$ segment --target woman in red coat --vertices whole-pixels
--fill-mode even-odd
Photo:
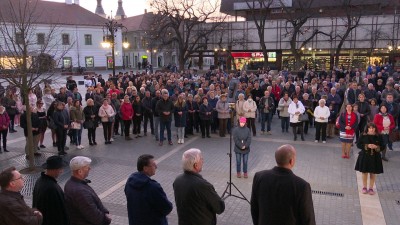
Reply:
[[[0,140],[3,139],[3,148],[4,152],[9,152],[7,149],[6,145],[7,141],[8,128],[10,123],[10,118],[6,111],[5,107],[4,106],[0,106]],[[0,148],[0,153],[2,153],[1,146]]]
[[[386,155],[387,145],[390,144],[389,139],[389,135],[391,131],[395,128],[395,124],[393,116],[391,114],[387,113],[387,109],[385,105],[382,104],[379,110],[380,112],[374,116],[374,123],[377,127],[379,133],[382,135],[384,148],[382,151],[382,160],[387,161]]]
[[[130,96],[126,95],[124,96],[124,100],[120,107],[121,117],[123,121],[124,125],[125,140],[131,140],[133,139],[129,136],[130,124],[132,120],[134,113],[134,111],[131,103],[130,102],[129,97]]]

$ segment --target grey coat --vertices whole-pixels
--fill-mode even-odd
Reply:
[[[239,127],[234,128],[232,135],[233,135],[234,147],[234,152],[237,153],[246,154],[250,152],[251,137],[251,133],[250,129],[246,126],[242,127],[239,126]],[[242,149],[243,146],[245,146],[245,150]]]

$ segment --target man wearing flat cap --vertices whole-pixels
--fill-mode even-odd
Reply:
[[[65,185],[64,189],[67,212],[70,219],[71,225],[107,225],[111,223],[111,218],[108,209],[105,208],[100,199],[93,189],[87,184],[91,181],[86,179],[89,175],[91,160],[90,158],[82,156],[77,156],[70,160],[70,167],[72,175]]]
[[[37,208],[43,215],[43,221],[42,225],[69,225],[69,221],[66,210],[64,196],[64,192],[58,184],[56,179],[63,173],[63,167],[67,165],[60,156],[50,156],[42,166],[46,170],[42,172],[40,178],[36,181],[33,192],[33,202],[32,204],[33,208]]]

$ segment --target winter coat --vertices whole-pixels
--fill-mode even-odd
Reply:
[[[52,177],[47,175],[42,171],[40,178],[36,181],[33,192],[33,199],[32,204],[33,208],[37,208],[43,215],[43,221],[42,225],[69,225],[69,217],[68,219],[65,203],[64,193],[61,188],[57,183],[56,179]]]
[[[120,109],[121,115],[122,120],[132,120],[134,113],[134,111],[131,103],[129,102],[123,102],[121,105]]]
[[[8,127],[10,123],[10,119],[7,112],[6,112],[4,108],[3,111],[0,111],[0,131],[4,130],[8,130]]]
[[[111,223],[111,220],[105,214],[109,214],[109,210],[105,208],[100,199],[93,189],[89,186],[87,180],[80,180],[72,176],[67,182],[64,187],[65,203],[67,210],[67,212],[71,222],[71,225],[107,225]]]
[[[26,112],[25,112],[21,115],[20,124],[23,129],[24,129],[24,134],[26,138],[28,135],[27,121],[26,116]],[[35,113],[31,112],[31,118],[32,128],[39,128],[40,124],[40,120],[37,114],[38,113]],[[32,131],[33,136],[34,135],[38,135],[39,133],[38,129],[37,130]]]
[[[323,107],[317,106],[314,111],[314,113],[315,121],[321,123],[327,123],[330,115],[330,111],[328,107],[326,106]],[[323,121],[322,119],[321,121],[320,117],[324,117]]]
[[[236,102],[235,108],[237,116],[244,116],[243,103],[244,105],[245,100],[242,101],[238,100]]]
[[[174,111],[174,107],[173,103],[169,97],[166,101],[162,98],[157,102],[156,107],[156,112],[159,114],[161,123],[162,122],[167,122],[172,121],[172,115]],[[170,114],[168,115],[166,115],[162,112],[170,112]]]
[[[300,119],[300,115],[304,113],[305,111],[305,109],[301,101],[298,101],[297,104],[293,101],[292,101],[289,106],[288,108],[288,112],[290,116],[290,123],[296,123],[303,122]],[[296,112],[299,112],[299,114],[296,114]]]
[[[175,105],[174,108],[174,115],[175,127],[186,127],[187,112],[188,112],[187,106],[185,102],[182,106]],[[178,112],[182,112],[182,115],[179,115]]]
[[[212,185],[199,174],[188,171],[184,171],[184,173],[178,176],[173,183],[173,186],[178,216],[178,225],[213,225],[217,224],[216,218],[216,214],[221,214],[225,209],[225,203],[217,193]]]
[[[95,128],[96,127],[97,127],[99,119],[98,116],[98,112],[96,107],[94,106],[86,106],[83,110],[85,121],[90,121],[90,120],[94,121]],[[93,115],[96,117],[92,118],[92,116]]]
[[[250,129],[246,126],[243,127],[239,126],[235,128],[234,129],[232,135],[235,146],[234,147],[234,152],[237,153],[246,154],[250,152],[251,137],[251,133]],[[242,147],[245,146],[245,148],[243,151]]]
[[[204,105],[205,104],[201,104],[199,108],[199,114],[200,120],[210,120],[212,119],[212,115],[213,109],[211,105],[210,104]],[[208,113],[210,114],[207,114]]]
[[[244,117],[249,118],[255,118],[255,113],[257,110],[257,106],[254,100],[250,99],[247,100],[243,103]]]
[[[106,108],[103,104],[99,109],[99,110],[98,114],[101,119],[102,122],[109,122],[109,118],[115,116],[116,113],[115,112],[112,106],[110,105],[109,104]]]
[[[16,105],[16,101],[8,97],[7,97],[3,98],[3,99],[2,103],[6,110],[8,115],[11,116],[12,116],[16,115],[18,110],[17,109]]]
[[[35,215],[34,212],[35,210],[31,208],[25,203],[23,195],[20,194],[20,192],[15,192],[4,190],[0,190],[0,225],[42,225],[42,217]]]
[[[280,113],[280,117],[289,117],[288,108],[292,101],[291,97],[290,99],[289,97],[287,101],[286,102],[284,98],[281,98],[278,104],[279,107],[281,108]]]
[[[141,172],[136,172],[131,174],[126,183],[124,191],[126,196],[127,202],[129,225],[166,225],[168,224],[166,216],[172,211],[173,207],[172,203],[168,199],[163,189],[159,183],[151,178],[145,174]]]
[[[65,129],[64,126],[65,125],[70,125],[70,118],[67,111],[65,110],[59,111],[61,110],[56,110],[53,113],[53,117],[54,123],[55,123],[57,128],[55,129]]]
[[[84,120],[84,114],[82,108],[82,107],[75,108],[77,107],[71,107],[70,110],[70,120],[73,121],[80,122]]]
[[[230,114],[229,103],[226,101],[219,100],[216,105],[216,110],[218,113],[218,118],[222,119],[226,119],[230,118]]]

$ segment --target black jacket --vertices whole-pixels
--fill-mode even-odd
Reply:
[[[43,221],[42,225],[69,225],[69,219],[66,211],[64,193],[61,188],[57,183],[56,179],[47,175],[42,172],[40,178],[36,181],[33,192],[33,198],[32,207],[38,209],[42,213],[43,217]]]
[[[162,98],[157,102],[156,106],[156,110],[160,117],[160,121],[165,122],[170,121],[172,120],[172,116],[174,111],[174,107],[173,102],[172,102],[169,97],[167,100],[165,100]],[[163,112],[170,112],[170,114],[168,115],[164,115]]]
[[[172,203],[168,199],[163,189],[160,184],[156,181],[152,179],[145,174],[140,172],[134,172],[128,179],[124,189],[127,200],[127,205],[129,221],[129,225],[166,225],[168,224],[166,216],[171,212],[173,208]]]
[[[34,214],[34,210],[27,206],[22,195],[18,192],[13,192],[5,190],[0,190],[0,225],[42,225],[42,217]]]
[[[216,192],[213,186],[200,175],[189,171],[186,171],[176,178],[173,184],[176,205],[177,209],[179,225],[216,225],[216,214],[221,214],[225,208],[225,203]]]
[[[20,120],[20,124],[23,129],[24,129],[24,134],[26,138],[28,136],[28,132],[26,116],[26,112],[24,112],[21,116]],[[38,113],[35,113],[31,112],[31,116],[32,128],[39,128],[40,124],[40,120],[37,114]],[[38,135],[40,131],[36,130],[31,132],[34,135]]]
[[[55,125],[56,123],[57,129],[65,129],[64,126],[65,125],[70,125],[70,118],[67,111],[65,110],[59,111],[61,110],[55,110],[53,114],[53,118]]]
[[[279,224],[286,225],[316,225],[310,184],[301,178],[297,176],[289,169],[278,167],[272,168],[274,169],[257,172],[254,177],[252,189],[251,202],[251,212],[254,225],[275,225]]]
[[[274,110],[275,104],[273,103],[275,103],[274,99],[270,96],[268,98],[268,103],[269,109],[267,109],[271,112],[275,111]],[[265,103],[267,98],[268,97],[264,96],[260,99],[259,104],[259,109],[262,110],[263,113],[265,108]]]

